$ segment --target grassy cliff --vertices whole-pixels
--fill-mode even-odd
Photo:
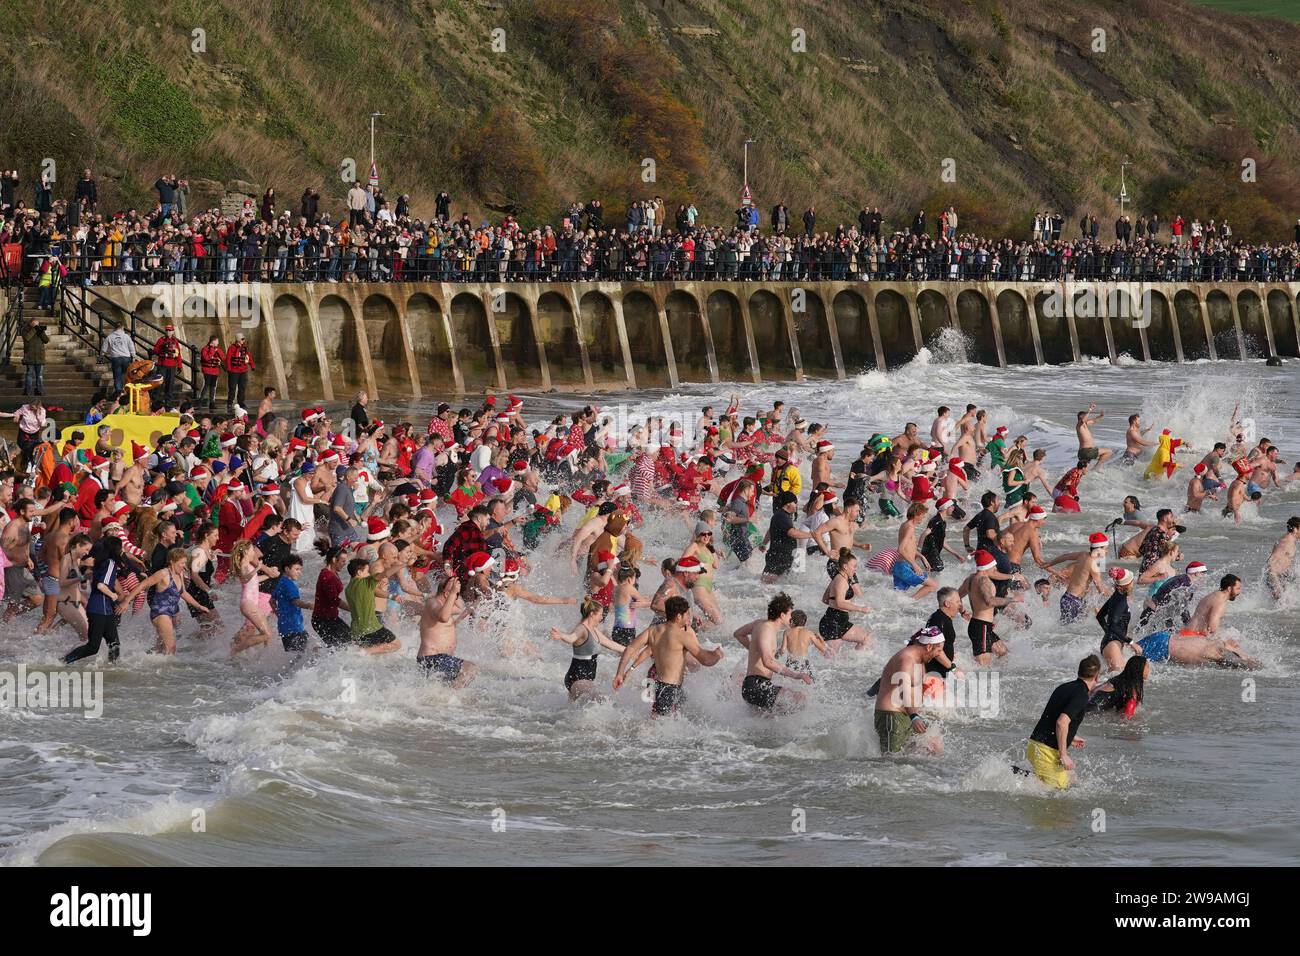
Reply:
[[[55,159],[64,196],[84,165],[95,169],[108,206],[149,203],[156,175],[173,170],[194,183],[195,203],[214,202],[231,183],[276,188],[281,202],[293,202],[312,183],[336,206],[347,189],[338,168],[346,157],[366,176],[370,111],[380,111],[376,151],[386,191],[411,193],[416,213],[429,213],[437,190],[449,188],[456,208],[554,218],[570,200],[600,196],[614,213],[633,195],[661,194],[670,205],[692,197],[708,220],[724,219],[736,205],[741,179],[741,144],[750,137],[750,179],[761,207],[783,198],[797,214],[814,201],[823,225],[849,217],[864,203],[881,206],[894,224],[953,200],[972,226],[1021,230],[1037,208],[1114,215],[1124,157],[1137,210],[1231,219],[1239,235],[1286,238],[1300,208],[1300,25],[1240,16],[1180,0],[1083,0],[1065,5],[1029,0],[390,0],[386,3],[206,0],[9,0],[0,59],[0,166],[20,168],[25,199],[44,157]],[[1241,181],[1245,159],[1254,160],[1255,181]],[[654,161],[654,182],[645,182],[647,158]]]

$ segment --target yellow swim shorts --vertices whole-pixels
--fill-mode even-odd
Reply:
[[[1061,766],[1057,749],[1045,745],[1037,741],[1031,740],[1027,743],[1026,756],[1038,778],[1048,785],[1060,789],[1066,789],[1069,785],[1069,772]]]

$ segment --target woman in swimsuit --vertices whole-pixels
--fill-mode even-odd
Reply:
[[[71,538],[62,559],[58,575],[60,590],[57,606],[58,613],[76,631],[83,642],[87,640],[88,630],[88,620],[84,606],[84,598],[81,587],[83,579],[81,565],[91,550],[91,541],[88,535],[79,533]]]
[[[1025,460],[1024,452],[1018,448],[1013,448],[1008,455],[1002,473],[1005,503],[1005,507],[1010,508],[1020,503],[1029,487],[1023,471]]]
[[[701,522],[696,526],[694,538],[681,557],[693,556],[699,560],[702,572],[691,590],[697,607],[714,624],[720,624],[723,618],[714,593],[714,575],[720,562],[719,556],[713,548],[714,531]]]
[[[190,555],[189,566],[190,575],[187,591],[196,602],[210,613],[206,614],[191,606],[191,616],[201,620],[202,629],[206,631],[219,624],[220,619],[216,612],[211,590],[212,578],[216,562],[215,551],[219,530],[215,525],[205,523],[195,527],[192,539],[195,543]]]
[[[571,701],[582,698],[599,699],[594,693],[594,682],[596,677],[598,651],[603,648],[621,655],[625,646],[605,635],[599,626],[605,614],[605,609],[595,601],[589,598],[580,605],[581,621],[572,632],[564,632],[552,626],[550,633],[551,639],[562,641],[572,646],[572,660],[564,680]]]
[[[175,627],[182,600],[205,614],[210,613],[187,593],[184,572],[187,554],[183,548],[173,548],[168,553],[168,565],[143,580],[141,587],[147,589],[151,620],[158,638],[152,653],[174,654],[176,650]]]
[[[266,616],[270,609],[270,596],[259,590],[259,585],[273,575],[265,575],[259,572],[267,569],[261,564],[261,552],[251,541],[241,540],[232,549],[231,566],[241,585],[240,610],[245,620],[244,625],[236,632],[232,646],[232,656],[251,647],[271,642],[273,636],[266,623]]]
[[[612,605],[613,615],[612,640],[626,647],[637,634],[636,613],[638,608],[650,606],[651,601],[639,592],[636,585],[640,570],[629,565],[618,570]]]
[[[873,638],[868,630],[851,622],[849,613],[870,613],[870,606],[853,603],[858,582],[856,577],[857,559],[851,549],[841,548],[835,564],[835,571],[822,597],[822,601],[826,608],[818,628],[820,636],[827,642],[841,640],[854,644],[859,651],[870,645]]]

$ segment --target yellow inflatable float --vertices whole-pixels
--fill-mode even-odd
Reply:
[[[1159,477],[1171,478],[1179,465],[1174,459],[1174,453],[1183,443],[1183,439],[1173,438],[1169,429],[1164,429],[1159,438],[1157,446],[1152,458],[1144,474],[1144,479]]]
[[[101,425],[110,427],[109,445],[122,450],[125,462],[129,464],[134,462],[134,448],[138,445],[150,451],[156,447],[160,438],[173,432],[179,425],[179,416],[174,414],[147,414],[148,402],[147,392],[151,384],[126,384],[130,400],[129,412],[109,415],[93,425],[77,424],[64,427],[60,433],[60,450],[74,432],[80,432],[87,441],[87,447],[94,447],[94,434]]]

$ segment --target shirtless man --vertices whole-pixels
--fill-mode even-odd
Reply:
[[[1207,466],[1203,463],[1199,463],[1194,466],[1193,475],[1188,482],[1185,512],[1200,513],[1202,504],[1206,499],[1217,500],[1217,496],[1208,491],[1205,484],[1204,477],[1207,471]]]
[[[1152,447],[1157,443],[1146,440],[1144,436],[1155,426],[1142,427],[1139,414],[1129,416],[1126,434],[1126,446],[1120,462],[1126,465],[1131,465],[1137,462],[1146,448]]]
[[[917,438],[918,427],[915,423],[909,422],[902,433],[892,439],[892,448],[899,452],[905,457],[913,447],[921,444]]]
[[[835,446],[828,440],[823,439],[817,442],[815,449],[816,453],[811,463],[810,483],[813,488],[824,482],[830,488],[841,487],[841,483],[832,480],[831,463],[834,458]]]
[[[719,646],[708,650],[701,646],[690,622],[690,605],[683,597],[673,596],[664,603],[664,623],[653,624],[632,640],[622,654],[613,682],[614,689],[618,690],[624,682],[628,673],[649,655],[653,657],[655,672],[652,715],[656,717],[674,715],[682,695],[682,681],[688,654],[704,666],[713,666],[723,659],[723,649]]]
[[[1300,517],[1294,516],[1288,520],[1285,532],[1273,548],[1266,565],[1266,581],[1275,600],[1280,600],[1284,589],[1294,581],[1294,565],[1297,539],[1300,538]]]
[[[934,444],[943,448],[946,456],[952,443],[953,424],[949,416],[950,410],[948,406],[938,406],[937,413],[930,430],[931,438]]]
[[[919,599],[937,589],[939,583],[931,576],[923,558],[918,551],[918,536],[923,529],[928,507],[922,502],[917,502],[908,507],[906,519],[898,530],[898,556],[892,568],[895,590],[907,590],[918,585],[912,599]]]
[[[819,525],[813,533],[815,540],[829,547],[823,547],[823,551],[832,555],[838,554],[841,548],[846,548],[867,551],[871,549],[871,543],[857,540],[858,528],[858,521],[861,509],[860,503],[856,501],[848,501],[841,512]]]
[[[1176,636],[1169,632],[1157,632],[1137,642],[1148,659],[1158,663],[1167,661],[1193,666],[1205,664],[1254,669],[1260,666],[1260,662],[1248,656],[1234,638],[1215,638],[1229,602],[1235,601],[1242,591],[1242,583],[1236,575],[1228,574],[1221,579],[1220,588],[1200,600],[1186,626]]]
[[[958,590],[958,596],[970,599],[971,615],[968,625],[968,635],[971,639],[973,655],[978,665],[987,666],[995,656],[1005,656],[1009,650],[994,630],[993,623],[995,610],[1023,601],[1023,593],[1017,592],[1006,597],[997,597],[995,582],[989,574],[996,571],[997,561],[990,552],[982,550],[975,553],[975,571],[967,577]]]
[[[31,556],[31,523],[36,507],[35,502],[28,498],[19,498],[14,505],[14,517],[6,523],[0,535],[0,547],[5,553],[7,564],[4,570],[6,609],[5,618],[6,623],[16,614],[41,605],[42,599],[39,587],[33,578],[30,570],[34,563]]]
[[[1094,461],[1097,465],[1103,464],[1110,458],[1112,453],[1110,449],[1097,449],[1091,430],[1091,426],[1101,421],[1104,416],[1104,410],[1099,410],[1094,417],[1092,413],[1096,407],[1096,402],[1090,404],[1086,410],[1077,413],[1076,431],[1079,445],[1078,456],[1079,461],[1086,463],[1089,468]]]
[[[973,416],[964,416],[958,424],[959,430],[959,436],[951,452],[952,457],[960,459],[964,465],[964,470],[969,480],[979,477],[976,466],[979,447],[976,440],[976,424]]]
[[[1254,472],[1251,479],[1255,488],[1247,488],[1250,491],[1266,489],[1271,485],[1280,489],[1282,485],[1277,472],[1277,465],[1286,463],[1280,460],[1278,446],[1270,445],[1259,457],[1252,456],[1251,462],[1254,466]]]
[[[1236,525],[1241,523],[1241,510],[1248,498],[1252,501],[1258,502],[1262,497],[1262,493],[1258,491],[1247,493],[1255,469],[1251,469],[1237,476],[1228,487],[1226,504],[1222,511],[1222,517],[1232,516]]]
[[[1029,511],[1026,520],[1013,522],[1002,533],[1001,539],[1006,543],[1005,552],[1012,563],[1018,566],[1023,564],[1023,555],[1027,549],[1037,565],[1047,571],[1050,576],[1059,580],[1065,580],[1065,575],[1047,568],[1041,549],[1041,541],[1038,529],[1049,513],[1043,507],[1034,505]]]
[[[1073,562],[1066,578],[1066,589],[1060,600],[1061,623],[1066,624],[1072,623],[1084,612],[1085,598],[1090,586],[1094,586],[1100,594],[1103,586],[1100,570],[1110,540],[1105,534],[1098,532],[1089,536],[1089,549],[1085,551],[1068,552],[1053,559],[1042,565],[1047,570],[1066,561]]]
[[[966,474],[966,468],[961,459],[954,457],[948,460],[948,465],[945,470],[941,488],[941,497],[955,501],[969,489],[969,480]]]
[[[916,634],[907,645],[891,657],[883,670],[879,684],[882,692],[877,695],[874,710],[874,725],[883,755],[902,752],[912,740],[912,735],[926,735],[928,726],[918,713],[923,701],[923,680],[926,666],[943,651],[944,637],[940,629],[926,627]],[[942,740],[935,735],[924,740],[924,745],[932,753],[942,753]]]
[[[736,630],[733,635],[748,652],[747,670],[742,687],[742,697],[747,703],[761,711],[770,712],[776,711],[789,712],[802,707],[806,701],[803,693],[773,685],[771,677],[778,675],[810,684],[814,681],[809,671],[795,670],[780,663],[777,657],[778,633],[788,628],[794,608],[792,600],[785,593],[779,593],[769,601],[765,619],[754,620]]]
[[[420,621],[421,640],[416,659],[428,677],[435,675],[455,688],[463,687],[473,679],[477,672],[475,665],[454,656],[457,642],[456,625],[469,613],[460,597],[461,587],[459,577],[449,574],[442,582],[437,592],[426,599],[423,605]]]
[[[1047,452],[1042,448],[1034,450],[1031,457],[1022,468],[1027,488],[1036,480],[1041,484],[1050,498],[1052,491],[1052,487],[1047,481],[1044,464]]]
[[[76,510],[69,507],[60,510],[51,527],[44,533],[38,561],[36,565],[43,602],[43,617],[33,632],[40,634],[47,632],[55,621],[61,593],[60,575],[68,543],[78,524],[78,516]]]

